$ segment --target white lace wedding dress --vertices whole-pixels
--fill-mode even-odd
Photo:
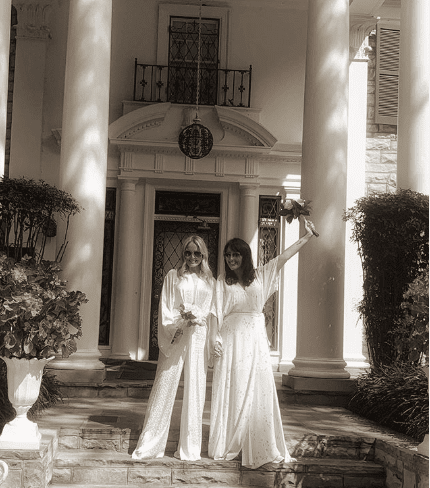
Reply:
[[[215,279],[208,283],[193,273],[186,274],[182,279],[178,279],[176,270],[171,270],[165,277],[160,304],[158,326],[158,339],[160,351],[156,375],[148,403],[143,429],[140,435],[137,446],[132,455],[132,459],[147,459],[164,457],[174,402],[181,374],[184,368],[184,391],[180,429],[180,438],[175,456],[183,460],[200,460],[202,433],[202,419],[206,389],[207,355],[206,346],[207,322],[211,309]],[[179,324],[182,320],[180,313],[181,304],[186,312],[191,311],[200,325],[184,326],[183,335],[172,343],[172,339]]]
[[[264,266],[256,269],[256,278],[250,286],[243,288],[240,284],[227,285],[222,277],[218,279],[216,287],[216,301],[219,331],[222,340],[223,354],[221,358],[215,360],[212,393],[210,435],[208,452],[209,456],[217,460],[232,460],[242,451],[242,465],[253,469],[270,462],[288,461],[290,457],[285,443],[282,423],[270,357],[270,351],[265,326],[265,318],[262,312],[265,302],[277,288],[277,257]]]

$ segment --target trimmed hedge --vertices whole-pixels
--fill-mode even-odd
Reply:
[[[367,341],[370,362],[374,366],[393,363],[408,358],[408,351],[404,351],[404,355],[399,359],[395,335],[392,332],[404,318],[404,309],[402,305],[405,293],[410,285],[427,268],[429,261],[429,196],[410,190],[399,189],[396,193],[380,193],[361,198],[355,202],[355,206],[344,212],[344,219],[353,222],[352,241],[357,243],[363,269],[363,298],[358,307],[359,312],[362,318]]]

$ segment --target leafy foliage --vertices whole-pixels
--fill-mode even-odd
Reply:
[[[38,261],[43,259],[47,236],[52,237],[56,232],[56,223],[55,218],[60,218],[66,220],[66,227],[63,244],[56,258],[57,261],[61,260],[66,244],[68,226],[70,217],[79,212],[81,208],[74,198],[68,193],[48,184],[42,180],[36,181],[24,178],[5,178],[0,179],[0,250],[19,261],[26,254],[30,255]]]
[[[406,291],[403,296],[404,301],[401,304],[403,314],[397,323],[395,328],[391,331],[396,352],[397,353],[396,362],[406,362],[417,365],[428,359],[429,345],[429,267],[427,266],[426,270],[415,278]]]
[[[61,390],[61,383],[57,380],[55,376],[45,370],[42,377],[40,392],[37,400],[29,411],[28,414],[29,419],[34,418],[45,410],[53,406],[64,399]],[[5,424],[15,418],[16,413],[8,398],[7,377],[7,368],[5,362],[0,360],[0,426]]]
[[[409,286],[428,266],[429,258],[429,227],[428,223],[429,201],[428,196],[409,190],[400,190],[395,193],[381,193],[368,196],[357,200],[354,207],[347,210],[344,215],[344,220],[349,220],[353,223],[352,240],[357,243],[363,269],[363,298],[358,308],[363,320],[370,360],[373,365],[390,364],[398,360],[397,340],[391,331],[404,319],[403,296]]]
[[[44,261],[38,262],[33,258],[23,258],[19,263],[4,254],[0,254],[0,355],[27,359],[36,358],[48,358],[53,352],[61,353],[64,358],[76,351],[76,339],[82,336],[81,318],[79,314],[80,305],[88,301],[83,293],[79,291],[66,291],[66,282],[59,279],[58,273],[61,269],[57,262]]]
[[[352,411],[381,425],[389,427],[401,433],[408,435],[421,442],[428,431],[429,401],[428,388],[428,380],[422,368],[406,364],[398,364],[386,366],[382,365],[374,368],[369,372],[363,374],[358,377],[356,390],[349,403],[348,408]]]

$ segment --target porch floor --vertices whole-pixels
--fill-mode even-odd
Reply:
[[[79,395],[79,387],[67,388],[73,394],[35,419],[40,429],[60,429],[66,431],[101,429],[127,429],[130,433],[130,445],[128,451],[130,455],[134,449],[140,432],[142,428],[152,382],[150,378],[143,386],[141,381],[108,379],[103,389],[99,389],[95,395],[84,387],[85,395]],[[416,450],[418,443],[408,437],[363,418],[340,406],[309,404],[299,404],[288,401],[289,397],[282,393],[289,388],[282,386],[282,374],[274,371],[283,422],[285,439],[291,456],[300,456],[300,440],[318,437],[350,437],[379,439],[403,448]],[[166,455],[172,455],[176,447],[175,439],[179,437],[179,431],[182,402],[182,381],[178,390],[171,421],[169,440],[174,441],[166,450]],[[209,434],[210,415],[211,382],[209,376],[203,420],[203,435],[202,456],[207,458],[207,442]],[[136,396],[124,393],[123,389],[132,389],[138,391]]]

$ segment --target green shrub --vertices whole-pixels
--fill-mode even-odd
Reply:
[[[51,185],[41,180],[37,181],[25,178],[5,178],[0,178],[0,219],[2,223],[0,227],[0,250],[17,261],[21,260],[24,255],[28,254],[39,262],[43,259],[47,238],[56,236],[58,217],[67,223],[64,234],[64,241],[57,254],[56,261],[60,261],[67,245],[67,234],[70,217],[80,212],[81,208],[77,202],[70,194]]]
[[[358,307],[359,312],[363,321],[371,365],[391,364],[399,359],[397,350],[398,342],[392,330],[397,328],[404,318],[403,297],[409,286],[428,267],[429,257],[429,227],[428,223],[429,203],[428,196],[409,190],[399,190],[395,193],[383,193],[371,195],[357,200],[354,206],[345,212],[344,219],[352,222],[352,241],[357,243],[363,269],[363,298]],[[404,350],[401,357],[410,355]]]
[[[357,382],[357,388],[349,403],[348,408],[352,411],[379,424],[393,429],[400,433],[405,434],[421,442],[428,431],[429,401],[428,388],[428,380],[422,368],[405,364],[381,366],[359,376]]]
[[[45,410],[63,401],[63,396],[61,392],[61,384],[56,378],[56,377],[46,370],[44,370],[41,385],[39,396],[37,400],[28,413],[28,418],[33,418]],[[5,362],[0,359],[0,426],[2,426],[15,418],[16,413],[8,398],[7,379],[7,370]]]
[[[427,266],[426,270],[415,278],[406,291],[403,296],[404,301],[400,304],[403,311],[402,316],[391,333],[393,337],[396,355],[396,362],[405,362],[416,365],[423,364],[428,360],[429,342],[429,267]]]

